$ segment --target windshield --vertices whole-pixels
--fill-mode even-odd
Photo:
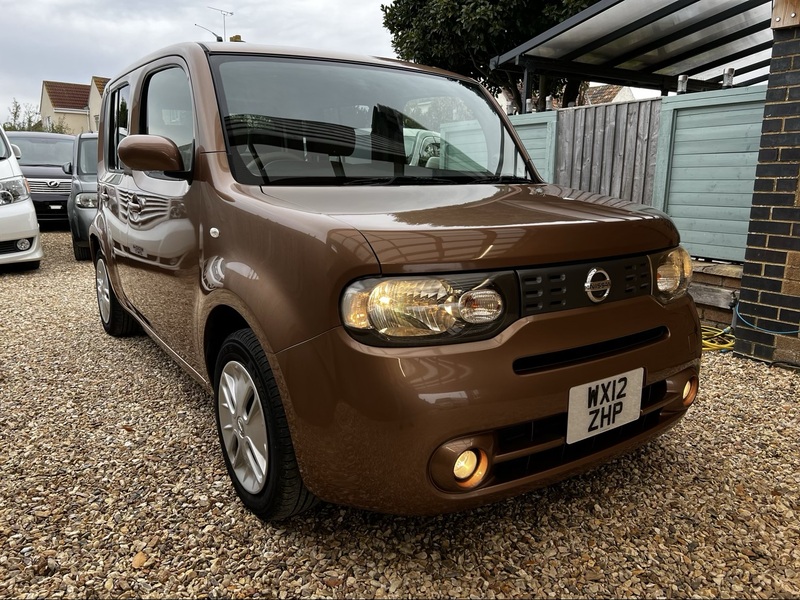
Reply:
[[[65,163],[72,161],[74,138],[56,138],[46,137],[21,136],[15,137],[13,142],[21,149],[21,157],[18,161],[21,166],[61,166]]]
[[[97,138],[79,139],[78,160],[77,171],[79,175],[97,175],[98,151],[98,142]]]
[[[264,185],[373,185],[434,184],[530,180],[524,160],[495,109],[477,85],[447,77],[399,69],[329,61],[245,56],[215,55],[211,58],[233,174],[239,182]]]

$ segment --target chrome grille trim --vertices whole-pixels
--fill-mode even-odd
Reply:
[[[647,256],[638,256],[631,258],[592,261],[578,264],[553,266],[518,270],[520,286],[522,317],[570,309],[602,305],[611,302],[650,294],[652,283],[650,263]],[[599,303],[593,303],[585,292],[584,287],[588,274],[593,268],[606,270],[611,280],[611,289],[606,299]]]

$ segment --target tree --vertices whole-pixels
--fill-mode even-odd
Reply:
[[[22,105],[14,98],[11,106],[8,110],[11,119],[3,124],[3,129],[7,131],[47,131],[55,133],[73,134],[72,130],[69,128],[63,115],[59,119],[56,123],[52,123],[49,127],[46,127],[41,118],[38,108],[31,104]]]
[[[42,131],[42,126],[41,119],[39,113],[38,108],[30,104],[21,105],[14,97],[11,107],[8,109],[10,120],[2,124],[5,131]]]
[[[501,69],[489,70],[490,60],[512,49],[598,1],[594,0],[395,0],[390,4],[380,6],[384,16],[383,24],[392,35],[392,45],[401,59],[438,67],[473,77],[482,83],[495,95],[502,89],[510,94],[517,109],[521,110],[520,75]],[[552,94],[562,97],[565,87],[576,97],[580,81],[567,81],[549,77],[541,77],[533,84],[543,108],[545,96]]]

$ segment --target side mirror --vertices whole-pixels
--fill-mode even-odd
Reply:
[[[21,150],[20,150],[19,146],[15,145],[16,144],[11,144],[11,147],[13,152],[15,156],[15,158],[20,159],[22,156]]]
[[[67,162],[62,165],[62,169],[65,173],[66,174],[71,175],[73,171],[71,162]]]
[[[118,155],[122,162],[132,170],[143,171],[153,171],[180,172],[184,170],[182,156],[176,144],[170,139],[155,135],[129,135],[120,142],[118,148]]]

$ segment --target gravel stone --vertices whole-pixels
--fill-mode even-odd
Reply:
[[[243,509],[228,481],[216,436],[211,398],[145,336],[119,340],[105,336],[97,315],[92,265],[73,260],[69,232],[51,230],[43,234],[45,257],[38,272],[0,271],[0,597],[227,598],[384,598],[637,597],[794,598],[800,596],[800,407],[800,373],[725,354],[704,354],[700,399],[676,428],[641,449],[586,474],[518,498],[463,513],[426,518],[391,517],[327,504],[289,521],[267,525]]]

